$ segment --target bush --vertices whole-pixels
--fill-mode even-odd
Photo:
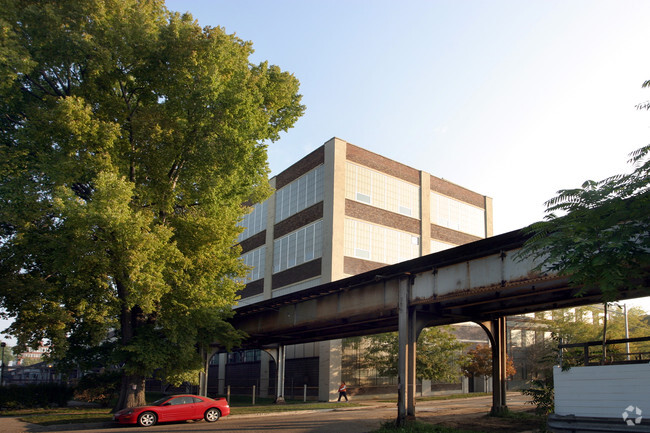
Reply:
[[[83,376],[80,380],[75,390],[74,395],[75,400],[99,404],[105,407],[110,405],[112,400],[117,397],[120,384],[121,376],[119,372],[106,372],[104,373],[94,373]]]
[[[541,380],[533,380],[531,383],[531,387],[522,391],[524,395],[532,397],[532,401],[529,403],[536,406],[535,412],[539,415],[543,415],[545,416],[551,414],[554,410],[554,389],[552,384]]]
[[[72,398],[73,393],[72,389],[63,384],[49,383],[43,384],[11,385],[6,387],[0,388],[0,408],[10,408],[14,409],[44,407],[54,406],[63,407],[67,406],[67,402]]]

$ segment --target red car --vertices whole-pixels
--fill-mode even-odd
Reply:
[[[159,422],[166,422],[190,420],[199,420],[204,419],[208,422],[215,422],[222,416],[226,416],[230,414],[230,409],[227,400],[223,398],[216,399],[194,395],[172,395],[160,399],[146,406],[123,409],[114,414],[113,419],[121,424],[137,424],[144,427],[151,426]]]

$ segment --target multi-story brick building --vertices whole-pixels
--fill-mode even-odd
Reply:
[[[252,268],[246,280],[246,286],[241,295],[240,305],[245,305],[315,286],[390,264],[410,259],[487,237],[492,235],[492,199],[417,169],[399,163],[339,139],[333,138],[270,180],[275,193],[263,203],[255,205],[252,211],[241,223],[245,229],[240,238],[243,260]],[[341,340],[286,347],[288,386],[290,386],[294,374],[302,388],[304,382],[318,389],[318,398],[325,401],[332,398],[340,380],[341,360]],[[214,378],[217,369],[220,387],[226,383],[246,386],[253,380],[262,394],[270,392],[274,372],[265,354],[250,353],[215,357],[212,362],[211,387],[215,386]],[[249,378],[243,382],[237,382],[236,376]]]

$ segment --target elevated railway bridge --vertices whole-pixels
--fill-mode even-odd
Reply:
[[[419,333],[426,327],[472,321],[477,323],[485,330],[491,343],[493,359],[493,414],[506,410],[506,316],[598,303],[602,301],[598,288],[585,288],[583,295],[576,298],[578,288],[569,286],[567,278],[553,273],[535,271],[537,263],[529,258],[520,258],[518,253],[528,236],[518,230],[404,262],[238,308],[232,322],[236,328],[246,332],[249,336],[244,345],[273,351],[278,364],[278,390],[283,390],[283,349],[284,345],[335,339],[394,331],[399,331],[398,417],[415,416],[416,364],[416,344]],[[648,295],[638,291],[621,290],[620,300]]]

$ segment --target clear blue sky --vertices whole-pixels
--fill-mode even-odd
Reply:
[[[650,0],[513,0],[509,1],[485,0],[167,0],[168,9],[190,13],[204,26],[219,26],[254,44],[253,62],[268,61],[297,75],[307,110],[296,126],[269,147],[269,162],[274,175],[334,136],[494,198],[494,234],[515,230],[544,217],[544,203],[559,189],[577,187],[586,179],[598,180],[628,170],[627,154],[650,142],[650,113],[634,109],[636,104],[650,99],[650,89],[641,89],[641,84],[650,78]],[[643,307],[650,312],[650,302]]]

